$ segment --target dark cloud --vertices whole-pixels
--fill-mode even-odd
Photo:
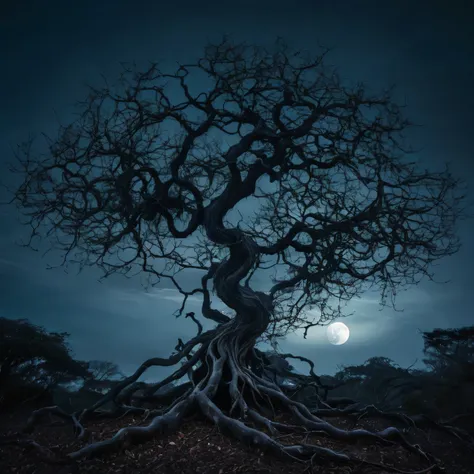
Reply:
[[[423,127],[414,127],[407,136],[415,146],[423,149],[416,155],[424,165],[438,167],[446,160],[452,161],[453,171],[465,178],[474,196],[474,159],[472,150],[474,57],[474,39],[470,31],[473,15],[469,2],[420,1],[416,2],[343,1],[243,2],[231,5],[224,2],[180,2],[163,6],[163,2],[125,1],[41,2],[32,0],[10,3],[2,9],[0,24],[0,166],[6,171],[5,162],[12,157],[10,146],[27,137],[30,132],[46,132],[54,135],[59,120],[67,123],[72,116],[74,102],[83,97],[85,82],[98,82],[100,72],[113,80],[119,68],[119,61],[135,60],[139,65],[147,60],[184,61],[197,57],[207,39],[217,39],[221,33],[232,33],[235,38],[268,45],[280,34],[294,46],[315,49],[319,43],[335,48],[328,60],[338,65],[342,75],[349,80],[363,80],[376,90],[395,83],[398,99],[407,101],[407,115]],[[193,323],[171,316],[180,304],[171,290],[144,292],[138,279],[113,278],[101,284],[96,282],[100,274],[97,269],[87,269],[77,277],[73,272],[67,276],[60,270],[44,270],[48,260],[13,244],[25,231],[18,223],[14,209],[0,207],[0,314],[13,318],[26,317],[53,330],[66,330],[72,333],[71,343],[78,357],[111,359],[130,372],[145,358],[170,353],[179,338],[194,335]],[[474,276],[469,262],[473,262],[472,221],[465,221],[458,228],[465,245],[459,254],[442,262],[436,272],[437,278],[453,280],[449,285],[422,284],[401,295],[400,306],[406,309],[402,314],[388,309],[380,312],[373,294],[350,304],[356,315],[346,320],[352,332],[350,342],[343,346],[330,346],[324,339],[325,328],[314,329],[306,341],[299,334],[286,338],[281,347],[312,358],[322,372],[335,370],[338,364],[359,363],[373,355],[389,356],[405,366],[420,358],[422,343],[418,330],[473,324],[470,295],[474,286]],[[199,275],[194,273],[185,277],[187,286],[198,284]],[[265,279],[261,274],[256,281],[258,287],[265,287]],[[199,301],[190,304],[198,313]]]

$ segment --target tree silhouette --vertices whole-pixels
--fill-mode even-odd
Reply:
[[[425,358],[424,362],[431,370],[428,374],[432,376],[426,381],[426,389],[434,399],[436,409],[446,417],[446,413],[453,416],[469,416],[474,420],[474,405],[473,401],[474,389],[474,326],[452,329],[445,329],[437,328],[431,331],[423,332]]]
[[[32,393],[44,394],[60,384],[86,378],[89,374],[87,370],[87,364],[73,359],[70,349],[67,344],[68,333],[47,332],[43,327],[37,326],[24,319],[14,320],[0,317],[0,404],[2,399],[10,399],[16,403],[20,402],[19,397],[20,389],[25,389]]]
[[[151,358],[80,416],[84,421],[108,401],[117,401],[121,391],[138,389],[137,380],[149,367],[182,365],[147,392],[150,396],[168,383],[189,375],[188,390],[177,397],[146,426],[125,428],[110,440],[93,443],[68,455],[71,460],[93,455],[133,442],[142,441],[166,429],[176,430],[186,415],[198,410],[227,434],[288,458],[306,461],[320,457],[350,462],[351,455],[308,444],[284,445],[273,436],[292,427],[273,421],[270,414],[275,404],[292,415],[301,426],[345,441],[362,437],[374,440],[396,439],[415,452],[395,427],[375,434],[365,430],[343,431],[318,417],[318,413],[289,398],[268,372],[272,372],[271,360],[255,346],[263,338],[275,339],[297,329],[307,330],[341,315],[342,304],[372,285],[379,285],[383,304],[392,304],[397,288],[416,283],[424,276],[431,278],[430,263],[459,250],[454,225],[462,210],[458,183],[447,170],[435,173],[420,169],[403,142],[402,133],[409,125],[388,92],[371,96],[362,85],[344,86],[335,71],[324,65],[325,52],[315,58],[303,52],[291,52],[280,40],[272,51],[224,40],[207,46],[197,63],[179,65],[175,72],[163,72],[156,63],[143,72],[126,65],[117,86],[92,87],[76,122],[61,129],[57,139],[48,139],[49,153],[33,157],[32,141],[19,148],[16,170],[24,178],[12,197],[32,228],[29,246],[34,246],[36,237],[48,237],[52,248],[64,251],[62,265],[99,266],[106,277],[115,272],[129,274],[135,270],[148,275],[151,286],[167,279],[183,296],[180,316],[190,295],[202,295],[202,315],[216,324],[205,332],[195,314],[187,314],[198,326],[198,335],[186,342],[180,341],[170,358]],[[201,286],[187,291],[178,279],[182,270],[202,271]],[[262,269],[274,271],[266,289],[252,289],[251,278]],[[230,310],[230,315],[211,307],[214,293]],[[117,404],[117,413],[134,408]]]
[[[112,386],[117,383],[119,379],[123,379],[125,376],[120,370],[118,365],[110,361],[96,360],[87,361],[87,365],[90,375],[85,382],[83,388],[87,390],[100,391],[108,390]]]
[[[379,408],[386,409],[392,409],[396,406],[400,406],[400,397],[406,391],[412,391],[416,385],[414,378],[409,368],[402,368],[395,364],[391,359],[384,357],[371,357],[362,364],[353,366],[347,366],[338,371],[335,375],[336,379],[341,381],[341,385],[347,385],[350,389],[352,395],[357,397],[358,401],[364,398],[366,403],[375,405]]]
[[[469,326],[456,329],[436,329],[432,331],[423,332],[425,358],[423,362],[428,366],[441,378],[455,374],[460,378],[474,382],[474,326]]]

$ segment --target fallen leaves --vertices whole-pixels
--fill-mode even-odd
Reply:
[[[81,461],[74,466],[55,466],[53,472],[50,465],[40,462],[33,451],[24,452],[18,447],[0,447],[0,472],[19,474],[77,474],[81,473],[100,474],[195,474],[302,474],[324,473],[345,474],[382,474],[383,471],[360,466],[324,465],[320,459],[315,459],[312,468],[296,462],[286,462],[275,458],[253,447],[249,447],[221,434],[214,426],[202,421],[187,421],[181,430],[171,435],[158,437],[140,445],[130,446],[120,452],[95,459]],[[281,436],[280,441],[286,444],[305,442],[345,452],[373,462],[381,462],[412,471],[426,467],[417,456],[413,456],[398,446],[371,445],[366,443],[344,444],[316,434],[303,433]],[[446,471],[461,474],[471,473],[474,459],[461,452],[455,441],[435,432],[430,433],[430,440],[436,453],[452,469]],[[50,450],[63,455],[84,445],[85,441],[76,440],[68,426],[39,427],[35,439]],[[90,422],[88,428],[97,440],[107,439],[120,428],[132,422],[130,417],[120,420]],[[15,433],[22,424],[21,418],[7,426],[0,418],[0,431]],[[351,429],[348,419],[330,419],[340,428]],[[373,429],[383,426],[383,420],[370,420]],[[278,421],[289,421],[285,415],[279,415]],[[427,442],[425,437],[417,441],[422,445]]]

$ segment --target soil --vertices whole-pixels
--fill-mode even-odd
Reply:
[[[312,466],[293,461],[284,461],[253,447],[245,445],[219,433],[218,429],[205,420],[195,418],[187,421],[179,432],[169,435],[157,437],[141,445],[132,446],[120,452],[64,465],[54,465],[41,461],[36,451],[30,448],[14,445],[0,445],[0,473],[5,474],[71,474],[75,473],[132,474],[189,474],[193,473],[212,474],[249,473],[296,474],[324,473],[329,474],[357,473],[362,474],[391,472],[379,467],[369,467],[365,465],[335,465],[316,458]],[[355,456],[359,459],[394,466],[400,470],[415,471],[428,467],[426,462],[398,445],[385,446],[362,442],[349,444],[338,442],[318,434],[281,435],[280,441],[285,444],[301,442],[314,443]],[[446,474],[461,474],[474,473],[474,454],[468,451],[456,438],[444,433],[427,429],[423,431],[411,429],[407,437],[435,455],[441,462]],[[71,424],[51,424],[48,420],[47,424],[40,424],[29,437],[40,444],[49,448],[59,456],[77,449],[88,442],[75,439]],[[148,424],[142,417],[127,416],[118,419],[89,421],[86,426],[93,442],[109,438],[124,426]],[[22,429],[31,411],[0,414],[0,439],[11,436]],[[330,418],[333,424],[346,429],[361,427],[378,430],[389,425],[386,420],[372,419],[363,419],[355,425],[353,421],[343,418]],[[278,421],[290,421],[285,414],[277,416]]]

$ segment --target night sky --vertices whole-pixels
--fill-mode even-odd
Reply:
[[[474,35],[468,31],[474,22],[474,10],[471,1],[365,1],[351,0],[311,1],[167,2],[134,0],[28,1],[19,0],[0,7],[0,170],[3,182],[11,185],[15,183],[7,174],[7,162],[13,160],[11,147],[32,133],[46,132],[54,135],[59,120],[67,124],[72,118],[73,104],[85,96],[85,83],[98,83],[101,74],[114,81],[121,61],[136,61],[139,65],[151,60],[187,62],[198,58],[207,40],[219,40],[223,33],[233,34],[234,39],[268,46],[280,35],[292,46],[316,51],[318,43],[333,48],[327,62],[338,66],[342,78],[366,82],[373,90],[396,84],[396,97],[407,101],[406,116],[419,125],[408,132],[409,143],[420,149],[418,159],[437,170],[448,160],[454,173],[467,180],[471,203],[474,199],[474,151],[471,138],[474,131]],[[189,321],[171,316],[182,300],[177,292],[166,286],[145,293],[139,278],[127,279],[119,275],[99,283],[100,270],[87,269],[79,275],[45,268],[53,260],[14,244],[25,235],[15,208],[2,206],[0,210],[0,316],[28,319],[51,330],[71,332],[71,347],[79,360],[102,359],[114,361],[128,374],[147,357],[166,356],[173,350],[178,338],[193,337],[196,327]],[[406,367],[422,357],[422,339],[419,331],[474,324],[472,301],[474,286],[474,247],[472,239],[474,220],[460,222],[459,231],[464,246],[458,254],[441,261],[434,270],[437,280],[451,280],[447,285],[425,282],[399,295],[398,306],[403,312],[379,308],[377,293],[365,294],[348,307],[356,313],[343,321],[352,329],[348,344],[333,347],[325,340],[325,328],[313,328],[305,341],[298,333],[281,342],[281,349],[314,359],[318,373],[333,373],[339,365],[359,364],[372,356],[387,356]],[[191,300],[187,310],[199,313],[200,302]],[[188,275],[188,283],[199,282],[200,274]],[[169,373],[171,369],[156,369],[151,376]]]

